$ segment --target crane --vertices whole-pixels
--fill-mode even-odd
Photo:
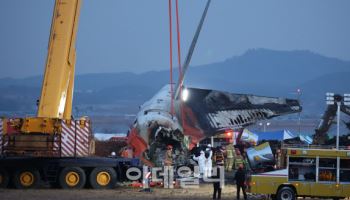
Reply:
[[[39,105],[36,117],[25,118],[20,131],[27,133],[41,133],[52,134],[57,131],[56,121],[59,119],[71,120],[74,81],[74,77],[76,57],[76,50],[75,48],[79,14],[81,2],[81,0],[60,0],[55,2],[55,6],[52,21],[51,29],[49,39],[47,58]]]
[[[37,187],[41,180],[65,189],[78,189],[84,187],[87,181],[92,188],[99,189],[114,188],[116,181],[125,177],[125,171],[131,164],[131,160],[118,158],[89,156],[93,153],[93,143],[90,122],[87,118],[76,120],[72,118],[72,106],[76,52],[75,46],[77,34],[79,13],[82,0],[55,0],[45,70],[40,99],[38,105],[37,115],[33,117],[17,118],[0,118],[0,188],[7,188],[11,177],[14,188],[24,189]]]
[[[325,144],[326,141],[328,137],[327,134],[332,124],[337,113],[337,105],[336,101],[341,103],[340,107],[340,111],[344,113],[345,114],[350,116],[350,107],[344,104],[342,95],[334,95],[334,100],[335,100],[334,104],[328,105],[318,126],[315,130],[315,133],[313,137],[313,144],[321,145]],[[350,127],[347,122],[346,124],[348,128],[349,127]]]
[[[32,117],[4,119],[5,123],[4,135],[11,135],[9,139],[8,144],[4,149],[7,154],[22,154],[39,155],[43,156],[47,155],[51,156],[55,150],[59,151],[57,144],[58,140],[65,141],[62,135],[64,132],[64,125],[67,125],[67,129],[75,129],[70,127],[76,123],[72,119],[72,102],[73,96],[76,54],[76,49],[75,49],[79,15],[80,12],[81,0],[56,0],[53,13],[45,69],[40,98],[38,105],[37,115]],[[82,126],[78,128],[86,128],[88,121],[83,119],[77,123]]]

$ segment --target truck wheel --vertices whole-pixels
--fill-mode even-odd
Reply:
[[[79,167],[66,167],[60,172],[59,179],[59,186],[64,189],[79,189],[83,188],[86,182],[86,176],[84,170]]]
[[[89,179],[90,186],[95,189],[109,189],[114,188],[117,180],[117,176],[115,171],[113,168],[107,167],[95,167],[90,174]]]
[[[20,170],[16,170],[13,177],[13,183],[15,188],[20,189],[25,189],[36,188],[38,185],[40,178],[40,174],[38,170],[34,169],[18,169]]]
[[[9,175],[7,171],[8,170],[2,169],[0,169],[0,188],[6,188],[8,186],[9,180]]]
[[[293,189],[289,187],[284,187],[279,190],[278,191],[277,196],[277,200],[295,200],[295,193]]]

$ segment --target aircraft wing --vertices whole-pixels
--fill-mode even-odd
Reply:
[[[235,130],[243,128],[256,122],[259,120],[268,119],[278,116],[300,112],[301,112],[302,108],[297,100],[274,97],[270,97],[242,94],[236,94],[213,90],[193,88],[186,88],[188,91],[188,97],[186,101],[182,101],[182,113],[180,118],[184,119],[182,122],[186,133],[186,130],[196,137],[200,137],[203,133],[205,137],[214,135],[224,130],[231,129]]]

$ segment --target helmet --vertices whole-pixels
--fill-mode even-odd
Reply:
[[[208,144],[207,147],[210,148],[212,147],[211,144]]]

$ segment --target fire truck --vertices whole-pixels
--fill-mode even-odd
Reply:
[[[310,147],[294,148],[291,147],[286,149],[287,153],[286,168],[284,169],[252,175],[251,175],[248,187],[248,192],[255,194],[264,194],[269,195],[272,199],[285,200],[292,200],[297,198],[295,197],[314,197],[340,199],[350,197],[350,150],[340,149],[327,149],[315,146],[308,146]]]
[[[121,179],[125,174],[126,169],[132,164],[133,160],[113,157],[94,157],[94,143],[92,137],[90,120],[86,118],[74,119],[72,115],[72,104],[74,84],[74,77],[76,54],[75,46],[81,0],[56,0],[52,20],[45,71],[40,99],[37,103],[38,111],[36,116],[21,118],[0,118],[0,188],[5,188],[11,183],[15,188],[24,189],[37,187],[43,181],[59,187],[69,189],[77,189],[87,186],[97,189],[114,187],[117,180]]]

